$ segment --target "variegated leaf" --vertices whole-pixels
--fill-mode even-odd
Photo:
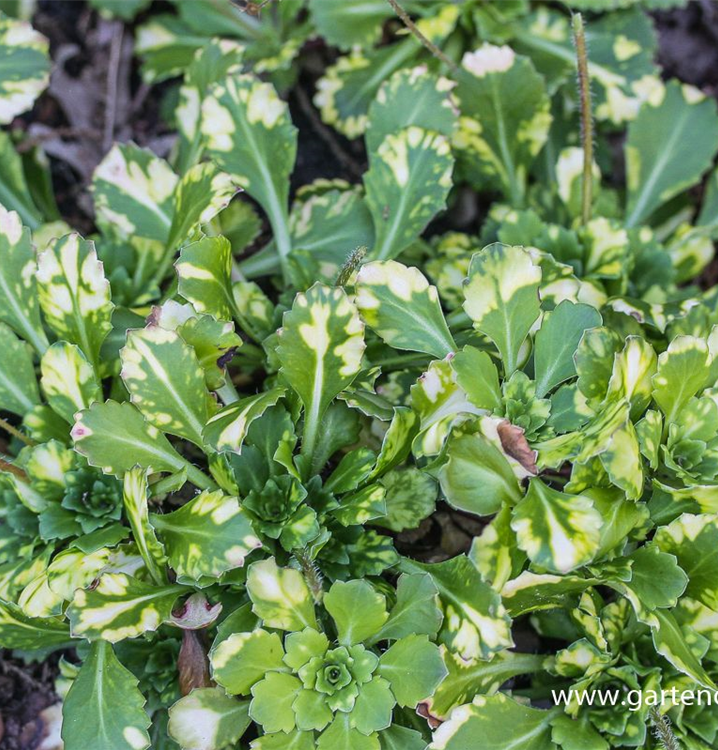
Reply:
[[[154,472],[163,471],[174,473],[186,469],[190,480],[205,488],[212,484],[205,476],[176,452],[167,439],[158,429],[148,423],[136,407],[128,402],[119,403],[109,400],[104,403],[97,402],[78,414],[71,433],[76,451],[87,458],[90,465],[100,467],[106,474],[113,474],[120,478],[128,471],[137,465]]]
[[[507,750],[511,748],[522,748],[522,750],[554,750],[555,746],[551,739],[551,728],[550,723],[557,715],[551,711],[541,710],[525,705],[502,693],[491,696],[476,695],[472,703],[455,708],[448,718],[434,734],[432,742],[426,750],[469,750],[477,737],[481,737],[482,750]]]
[[[102,398],[102,389],[92,366],[79,347],[64,341],[60,341],[50,346],[44,354],[40,364],[42,389],[49,404],[53,410],[69,423],[73,423],[74,415]]]
[[[62,738],[65,750],[82,750],[93,746],[114,750],[144,750],[150,746],[149,728],[150,719],[145,710],[146,699],[139,689],[137,678],[119,662],[110,644],[99,640],[93,644],[65,699],[63,707]]]
[[[7,325],[0,323],[0,350],[2,354],[0,361],[0,410],[7,411],[22,416],[40,402],[32,355],[32,350],[27,343],[19,339]]]
[[[251,723],[249,715],[249,700],[241,701],[227,695],[223,689],[218,687],[195,688],[189,695],[185,696],[171,706],[169,711],[168,734],[182,747],[194,750],[222,750],[227,747],[236,746],[239,740]]]
[[[386,343],[395,348],[426,353],[438,358],[442,358],[457,349],[448,327],[441,308],[436,287],[432,286],[418,269],[405,266],[395,261],[376,261],[362,266],[357,276],[355,303],[364,320]]]
[[[599,546],[602,519],[589,497],[569,495],[550,488],[539,479],[531,479],[527,494],[514,508],[511,525],[516,533],[519,547],[524,550],[534,564],[549,571],[564,574],[590,562]]]
[[[207,423],[204,429],[203,436],[204,442],[218,452],[229,451],[241,454],[243,442],[252,423],[258,418],[269,408],[274,405],[284,396],[286,389],[282,387],[278,387],[266,392],[246,398],[234,403],[230,404],[213,416]]]
[[[183,247],[178,261],[175,265],[178,275],[178,288],[180,295],[190,302],[197,311],[207,313],[224,320],[231,320],[235,313],[231,284],[232,249],[228,239],[221,237],[207,237]]]
[[[416,126],[412,126],[386,136],[376,151],[370,152],[370,166],[364,177],[367,204],[373,218],[376,236],[371,253],[374,258],[384,260],[395,258],[418,237],[432,218],[445,207],[445,201],[452,184],[453,159],[448,141],[444,136]]]
[[[232,70],[241,67],[244,50],[242,45],[225,38],[207,40],[205,44],[196,51],[193,61],[186,70],[184,81],[179,91],[179,103],[176,111],[177,125],[179,136],[177,167],[180,173],[184,173],[199,160],[204,146],[201,131],[201,105],[213,83],[222,79]]]
[[[247,591],[253,604],[252,610],[263,621],[266,627],[292,631],[301,630],[306,627],[318,629],[312,596],[302,574],[295,569],[278,567],[274,558],[251,564],[247,576]]]
[[[146,470],[136,467],[125,473],[123,487],[123,499],[125,514],[132,530],[134,540],[139,550],[143,560],[154,581],[159,585],[165,584],[167,579],[164,568],[166,559],[163,548],[156,536],[154,528],[150,522],[149,517],[148,501],[149,493]]]
[[[412,451],[418,456],[439,454],[445,440],[453,425],[469,416],[486,414],[488,410],[475,406],[457,382],[457,374],[454,370],[450,361],[444,360],[436,360],[430,364],[428,370],[421,375],[415,385],[411,386],[411,405],[420,418],[420,432],[414,441]]]
[[[400,566],[403,571],[411,573],[428,573],[438,588],[440,604],[444,617],[438,638],[451,651],[458,654],[465,660],[488,659],[494,654],[512,646],[511,621],[502,604],[500,596],[483,580],[474,565],[465,556],[461,555],[444,562],[433,564],[421,564],[404,558]]]
[[[291,249],[288,228],[288,205],[289,179],[296,156],[297,132],[291,122],[286,104],[280,99],[271,84],[265,83],[250,75],[228,76],[214,86],[202,105],[202,130],[210,157],[260,204],[267,214],[274,232],[274,237],[283,268]]]
[[[0,265],[0,320],[8,325],[19,335],[32,344],[41,355],[48,348],[48,341],[40,319],[40,308],[38,302],[37,277],[37,264],[29,230],[23,227],[20,217],[15,211],[9,211],[0,204],[0,257],[3,261]]]
[[[525,195],[529,168],[546,141],[551,121],[546,84],[529,59],[515,54],[510,47],[485,43],[477,50],[464,55],[455,93],[460,103],[461,115],[453,143],[473,181],[485,190],[487,179],[502,191],[514,206],[521,206]]]
[[[408,126],[419,126],[425,130],[435,132],[450,138],[457,124],[457,110],[449,94],[454,84],[447,79],[429,72],[425,66],[419,66],[412,68],[402,68],[383,83],[369,109],[368,116],[368,126],[365,138],[368,152],[378,149],[386,136]]]
[[[333,281],[349,254],[358,247],[372,246],[374,238],[373,223],[360,186],[353,186],[341,180],[318,180],[298,190],[289,215],[289,228],[294,251],[308,256],[319,265],[320,280]],[[272,244],[238,263],[240,270],[250,278],[277,272],[280,268],[276,247]]]
[[[304,426],[302,454],[312,456],[322,418],[333,398],[353,382],[360,370],[364,348],[364,326],[355,307],[342,289],[316,284],[306,292],[297,295],[291,310],[284,315],[277,351],[283,377],[299,396],[304,406]]]
[[[534,264],[529,253],[522,248],[494,243],[473,256],[464,290],[465,298],[464,309],[473,322],[475,328],[493,341],[502,357],[505,376],[509,377],[518,367],[520,350],[531,328],[540,314],[538,289],[542,276],[541,269]]]
[[[0,124],[10,123],[14,117],[30,109],[36,99],[49,83],[49,60],[47,39],[32,28],[29,22],[6,17],[0,13],[0,48],[2,60],[0,67]]]
[[[170,618],[175,602],[186,589],[176,585],[157,586],[153,583],[147,583],[123,573],[103,573],[96,586],[85,589],[77,589],[72,602],[66,613],[71,625],[73,637],[83,637],[89,640],[103,640],[112,643],[153,631]]]
[[[51,647],[57,647],[71,644],[71,637],[67,624],[58,618],[37,618],[26,615],[19,606],[11,602],[0,599],[0,643],[3,648],[14,649],[20,649],[29,651]]]
[[[144,238],[164,245],[168,238],[174,212],[174,194],[179,179],[167,163],[148,150],[139,148],[133,144],[116,144],[98,166],[93,176],[93,192],[96,212],[100,221],[111,228],[112,233],[123,239]]]
[[[679,193],[699,181],[702,174],[709,169],[718,148],[718,115],[715,102],[694,87],[676,82],[668,83],[658,101],[645,103],[635,120],[629,125],[626,149],[627,185],[626,226],[631,227],[646,223],[657,208]]]
[[[715,559],[718,540],[718,517],[714,514],[697,514],[684,513],[671,523],[658,529],[654,539],[656,544],[660,550],[675,555],[678,563],[688,576],[688,585],[686,589],[686,595],[701,602],[714,611],[718,609],[718,564]]]
[[[707,383],[710,372],[711,355],[705,341],[692,336],[681,335],[675,338],[664,352],[659,356],[656,374],[652,377],[653,389],[653,398],[664,414],[666,424],[670,424],[690,398],[703,388],[711,384]]]
[[[37,276],[39,300],[47,323],[59,337],[77,345],[95,369],[99,367],[99,353],[103,342],[112,328],[111,319],[114,306],[110,297],[110,286],[104,274],[103,265],[98,259],[93,242],[84,240],[77,234],[71,234],[53,242],[39,255]]]
[[[119,352],[122,364],[121,377],[130,394],[131,400],[151,424],[167,433],[185,438],[202,447],[202,432],[209,416],[213,400],[205,384],[204,372],[198,361],[193,348],[184,342],[178,333],[153,325],[128,332],[126,346]]]
[[[255,534],[247,514],[240,506],[236,497],[228,497],[220,490],[212,492],[205,491],[172,513],[151,516],[151,523],[158,531],[164,543],[169,563],[182,582],[201,581],[204,577],[215,578],[232,569],[243,566],[247,556],[252,550],[261,546],[261,542]]]
[[[183,175],[176,187],[173,205],[173,216],[166,243],[170,256],[175,249],[188,241],[199,227],[211,221],[229,202],[238,189],[227,174],[220,172],[212,163],[203,163],[194,166]]]

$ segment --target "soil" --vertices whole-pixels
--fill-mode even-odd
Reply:
[[[58,702],[53,685],[57,672],[57,658],[51,658],[41,663],[26,664],[19,660],[11,658],[7,651],[0,654],[0,750],[36,750],[42,745],[48,734],[48,726],[41,712]]]
[[[49,38],[55,69],[50,89],[38,101],[32,112],[16,119],[12,126],[26,131],[32,143],[41,144],[50,157],[52,176],[60,212],[67,222],[84,233],[93,231],[92,209],[87,190],[93,170],[114,140],[132,140],[165,156],[172,145],[171,130],[162,119],[161,103],[170,83],[151,89],[142,84],[132,52],[132,27],[102,19],[84,3],[73,0],[40,0],[34,19],[35,27]],[[288,98],[292,116],[299,129],[298,163],[293,178],[293,188],[319,178],[341,178],[355,183],[366,168],[366,156],[360,143],[350,143],[323,125],[310,102],[313,85],[329,55],[321,42],[312,41],[304,51],[305,66],[297,88]],[[658,58],[666,77],[675,77],[697,86],[709,94],[718,97],[718,5],[712,0],[692,0],[687,7],[652,13],[660,40]],[[58,701],[53,686],[57,671],[57,654],[42,663],[25,663],[0,650],[0,750],[39,750],[48,731],[41,713]],[[404,532],[396,539],[398,550],[421,560],[440,560],[468,550],[472,537],[479,533],[482,524],[443,505],[416,530]],[[475,212],[474,200],[460,200],[447,221],[459,230]],[[108,86],[114,90],[114,105],[108,106]],[[718,278],[718,264],[711,271]]]

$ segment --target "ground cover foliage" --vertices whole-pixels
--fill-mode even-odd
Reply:
[[[11,127],[47,88],[52,67],[46,40],[11,2],[0,21],[0,159],[0,428],[0,645],[29,661],[59,656],[57,731],[67,750],[224,750],[469,750],[606,750],[612,747],[718,748],[716,708],[656,701],[610,706],[551,701],[556,690],[718,691],[718,291],[697,281],[711,264],[718,227],[718,108],[698,88],[659,76],[650,11],[666,2],[575,0],[560,8],[550,3],[288,0],[239,7],[219,0],[165,3],[158,10],[141,0],[91,0],[96,12],[133,24],[143,86],[159,86],[177,138],[164,157],[130,142],[110,143],[91,173],[92,230],[82,235],[59,216],[47,157]],[[353,181],[321,178],[297,187],[302,143],[286,101],[301,76],[303,53],[319,40],[333,50],[332,63],[317,73],[312,110],[331,153],[363,141],[369,167]],[[471,544],[447,554],[445,543],[418,544],[439,516],[470,530]],[[480,195],[484,212],[464,231],[447,228],[446,217],[468,193]]]

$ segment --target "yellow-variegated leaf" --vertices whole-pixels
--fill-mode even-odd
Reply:
[[[150,423],[164,432],[185,438],[202,447],[202,431],[207,421],[213,400],[205,384],[204,372],[192,347],[185,342],[178,333],[153,325],[144,328],[129,331],[126,344],[119,354],[122,364],[121,376],[130,394],[131,400]]]

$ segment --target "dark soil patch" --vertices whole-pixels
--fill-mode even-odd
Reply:
[[[0,750],[35,750],[40,746],[47,735],[47,727],[40,714],[45,709],[57,702],[53,684],[57,671],[57,658],[52,658],[40,663],[27,664],[9,657],[8,652],[1,652],[0,657]]]

